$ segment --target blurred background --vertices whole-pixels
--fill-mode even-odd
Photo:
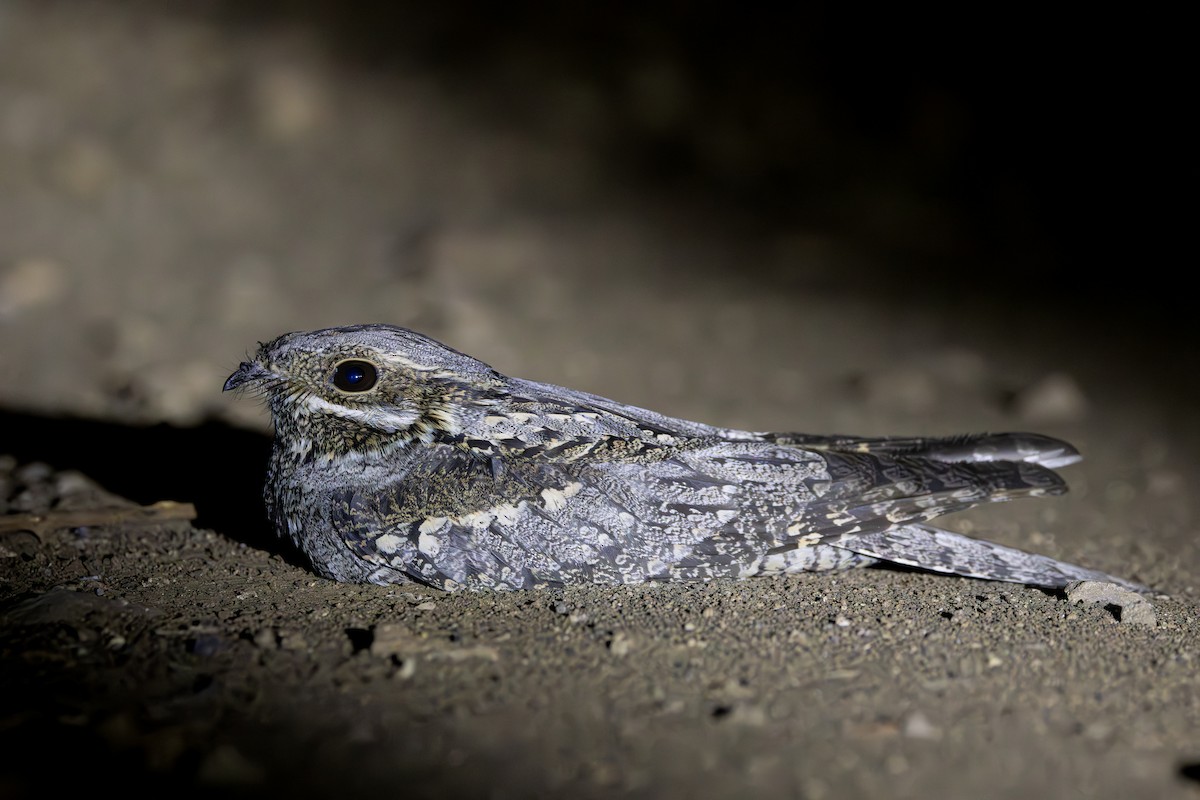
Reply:
[[[681,416],[758,429],[892,433],[1037,426],[1065,434],[1106,402],[1195,436],[1190,410],[1169,403],[1193,389],[1191,303],[1176,272],[1185,264],[1183,188],[1196,178],[1184,122],[1184,52],[1171,21],[1008,6],[971,12],[930,6],[863,13],[829,3],[772,11],[715,4],[532,4],[516,8],[473,4],[0,0],[0,370],[0,404],[23,431],[48,414],[132,424],[222,422],[265,431],[261,407],[220,395],[221,381],[256,343],[286,331],[373,320],[413,327],[516,375],[568,384]]]

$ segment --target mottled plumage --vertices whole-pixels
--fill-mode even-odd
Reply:
[[[1051,587],[1080,579],[1107,580],[1141,588],[1105,574],[934,528],[928,520],[985,502],[1064,493],[1066,485],[1052,469],[1079,460],[1072,446],[1041,435],[1016,433],[931,439],[834,437],[739,431],[673,418],[579,391],[504,376],[484,363],[407,329],[383,325],[359,325],[282,336],[264,345],[228,379],[224,388],[252,387],[267,396],[277,431],[265,494],[271,522],[309,557],[318,572],[336,580],[384,583],[414,581],[444,589],[512,589],[572,583],[636,583],[648,580],[701,580],[864,566],[882,561],[953,574]]]

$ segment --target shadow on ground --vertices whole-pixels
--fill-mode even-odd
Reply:
[[[112,492],[145,505],[165,499],[193,503],[198,511],[197,526],[216,530],[250,546],[280,553],[281,549],[266,520],[261,494],[270,447],[270,438],[213,421],[189,429],[166,425],[134,426],[85,419],[52,417],[5,411],[0,413],[0,429],[7,431],[0,451],[12,454],[22,463],[42,461],[60,470],[77,469]]]

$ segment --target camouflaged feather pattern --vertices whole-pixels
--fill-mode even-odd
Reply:
[[[264,345],[227,380],[226,389],[250,386],[267,395],[277,433],[265,494],[272,523],[310,558],[316,571],[336,580],[384,583],[415,581],[443,589],[514,589],[572,583],[636,583],[649,580],[699,580],[858,567],[882,561],[979,578],[1051,586],[1085,578],[1135,584],[1051,559],[937,529],[928,520],[982,503],[1065,492],[1065,484],[1051,468],[1073,463],[1079,456],[1067,443],[1034,434],[973,435],[940,439],[835,437],[737,431],[673,418],[582,392],[503,376],[485,364],[405,328],[362,325],[284,335]],[[370,365],[378,379],[365,391],[343,391],[334,382],[335,371],[347,363]]]

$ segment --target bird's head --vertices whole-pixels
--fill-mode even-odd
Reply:
[[[259,347],[253,358],[242,363],[224,384],[224,390],[252,390],[265,395],[275,426],[277,447],[303,460],[371,454],[395,444],[433,440],[440,435],[453,436],[462,429],[462,415],[487,404],[502,378],[486,364],[405,328],[372,324],[285,334]]]

